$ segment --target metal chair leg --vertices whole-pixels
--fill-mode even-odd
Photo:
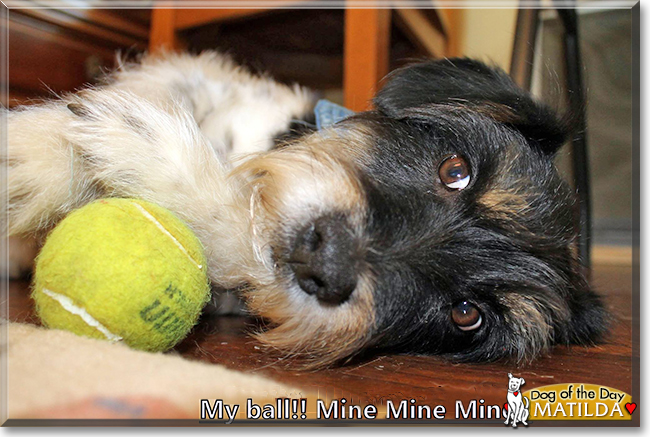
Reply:
[[[510,75],[517,85],[526,90],[530,90],[531,84],[536,38],[538,25],[539,9],[529,8],[531,9],[521,9],[518,11],[515,35],[513,45],[513,51],[510,68]]]
[[[572,141],[572,155],[574,179],[579,201],[579,237],[578,246],[580,260],[588,272],[591,265],[591,211],[588,156],[586,126],[586,110],[582,74],[582,67],[578,31],[578,18],[575,9],[558,9],[558,14],[563,23],[565,31],[563,40],[565,56],[567,84],[570,108],[576,119],[577,125],[576,134]]]
[[[589,166],[587,145],[584,90],[583,86],[581,57],[578,32],[578,18],[575,9],[568,9],[558,8],[557,11],[565,29],[563,39],[567,86],[570,109],[577,123],[576,132],[572,141],[572,154],[573,176],[579,202],[577,213],[577,220],[579,227],[578,252],[580,261],[588,273],[591,265],[591,216]],[[510,74],[514,81],[523,88],[529,90],[532,76],[532,69],[537,28],[538,24],[539,10],[535,8],[521,9],[518,14],[512,61],[511,60]]]

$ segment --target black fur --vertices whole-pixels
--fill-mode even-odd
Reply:
[[[605,330],[607,316],[599,297],[591,291],[573,252],[577,231],[573,222],[574,193],[556,172],[551,157],[568,136],[567,127],[555,113],[515,86],[505,73],[475,61],[460,59],[423,63],[396,71],[374,101],[378,110],[360,114],[340,123],[342,127],[360,124],[373,132],[374,144],[358,165],[370,213],[366,229],[370,246],[364,261],[377,280],[374,292],[377,324],[370,348],[381,350],[444,354],[461,361],[490,360],[511,356],[521,359],[531,359],[552,344],[589,343],[598,340]],[[469,187],[453,192],[442,184],[437,173],[441,162],[452,153],[466,158],[472,173]],[[451,308],[465,299],[478,307],[484,321],[479,329],[469,332],[462,331],[451,321]],[[495,206],[484,200],[501,196],[503,203]]]
[[[567,120],[563,120],[547,107],[534,101],[528,93],[515,85],[506,73],[499,69],[489,67],[478,61],[463,58],[432,62],[426,62],[410,66],[392,73],[387,84],[381,91],[374,101],[379,110],[386,115],[395,118],[400,118],[404,116],[405,111],[431,104],[456,105],[468,104],[479,108],[486,105],[500,105],[511,110],[511,115],[504,123],[518,130],[532,143],[548,154],[552,154],[565,142],[568,132]]]
[[[310,111],[299,119],[292,120],[290,124],[286,130],[275,135],[273,139],[274,148],[280,148],[285,146],[292,141],[305,135],[316,131],[316,120],[314,112]]]

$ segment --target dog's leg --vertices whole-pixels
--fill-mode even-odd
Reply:
[[[516,421],[517,413],[518,409],[516,401],[509,401],[508,404],[508,409],[506,419],[507,420],[503,423],[506,425],[511,424],[512,426],[516,426]]]
[[[97,190],[86,177],[79,165],[72,166],[78,161],[67,133],[75,117],[62,103],[58,102],[5,113],[7,120],[7,149],[1,160],[8,170],[7,181],[1,192],[2,203],[8,205],[6,229],[9,235],[28,235],[46,231],[50,227],[70,210],[84,203],[85,199],[92,198]],[[75,178],[70,177],[73,167],[77,167],[77,174]]]
[[[75,117],[61,101],[0,113],[6,122],[6,148],[0,159],[0,164],[7,172],[6,182],[0,190],[0,203],[7,206],[6,215],[1,228],[13,237],[9,238],[8,275],[12,278],[17,278],[32,270],[38,237],[42,236],[69,211],[79,206],[98,195],[99,187],[93,184],[82,167],[67,134]],[[23,241],[30,241],[34,243],[28,245]]]
[[[521,422],[524,426],[528,426],[527,422],[530,414],[529,410],[530,406],[530,404],[527,398],[522,398],[522,405]],[[523,405],[524,401],[526,402],[526,405]]]
[[[512,423],[512,427],[515,428],[517,427],[517,422],[520,421],[521,411],[521,402],[517,402],[516,405],[513,416]]]
[[[101,196],[136,197],[156,203],[171,210],[191,226],[205,247],[211,277],[220,287],[233,288],[246,280],[241,275],[260,270],[251,246],[248,212],[249,201],[244,187],[231,185],[223,165],[206,141],[191,115],[181,107],[174,111],[160,109],[152,103],[125,92],[107,89],[86,91],[67,100],[11,114],[9,118],[9,184],[4,194],[9,205],[9,234],[30,233],[49,227],[71,210]]]

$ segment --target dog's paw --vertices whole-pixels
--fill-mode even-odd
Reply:
[[[190,205],[208,201],[213,193],[225,184],[225,167],[200,131],[190,112],[182,106],[170,107],[152,101],[148,101],[128,92],[111,89],[86,90],[75,97],[66,107],[77,117],[70,130],[70,136],[76,152],[93,178],[93,182],[111,191],[111,195],[142,198],[161,205],[177,213],[181,213]]]

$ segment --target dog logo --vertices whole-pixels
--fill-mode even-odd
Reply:
[[[529,408],[530,404],[528,398],[522,397],[521,388],[525,383],[524,378],[513,377],[512,373],[508,373],[509,380],[508,385],[507,401],[504,406],[506,419],[505,424],[506,426],[510,422],[512,427],[516,429],[518,422],[528,427]]]

